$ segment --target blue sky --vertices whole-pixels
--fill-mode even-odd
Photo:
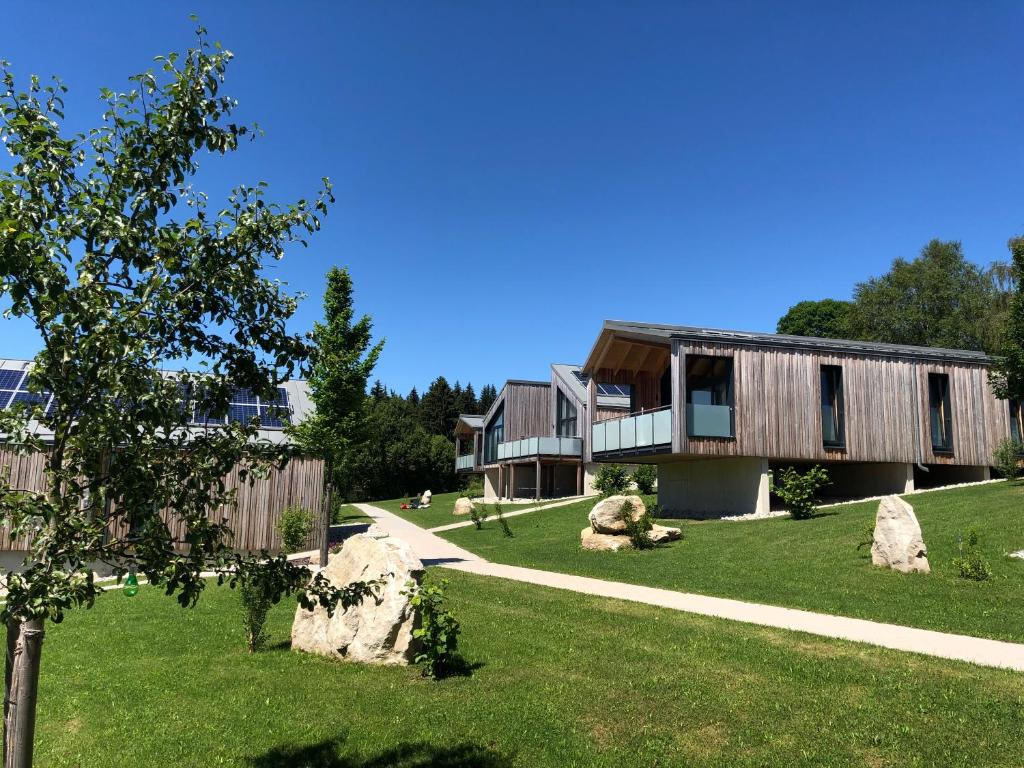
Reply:
[[[323,275],[332,264],[347,265],[355,277],[358,304],[388,341],[377,374],[402,393],[440,374],[479,386],[512,378],[547,378],[550,362],[582,362],[606,317],[768,331],[791,304],[806,298],[848,297],[855,282],[885,271],[894,256],[912,257],[931,237],[962,240],[968,257],[980,263],[1005,258],[1007,237],[1024,231],[1024,71],[1020,58],[1024,5],[1017,3],[563,3],[369,2],[49,3],[16,1],[5,4],[0,51],[20,75],[59,73],[70,87],[69,123],[83,129],[100,116],[99,87],[120,87],[155,56],[191,44],[191,11],[236,55],[225,91],[240,99],[239,119],[260,122],[267,136],[227,159],[206,158],[198,185],[216,198],[233,184],[264,179],[281,202],[313,194],[323,174],[335,182],[338,202],[310,248],[294,250],[272,273],[308,295],[294,328],[305,331],[319,315]],[[23,327],[0,321],[5,356],[30,357],[39,345]]]

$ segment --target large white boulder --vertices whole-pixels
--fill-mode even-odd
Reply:
[[[648,534],[652,541],[656,544],[664,543],[670,541],[678,540],[682,538],[682,532],[680,528],[663,526],[657,524],[653,524],[651,529]]]
[[[381,580],[375,595],[366,598],[358,605],[344,611],[339,607],[330,618],[320,605],[311,612],[298,606],[292,626],[292,648],[335,658],[374,664],[409,664],[416,653],[412,633],[418,618],[408,595],[403,594],[409,581],[420,582],[425,568],[407,543],[394,537],[378,538],[358,533],[346,540],[340,552],[330,556],[327,566],[321,571],[335,586],[342,587],[356,581]]]
[[[474,509],[474,506],[470,499],[465,497],[459,497],[455,503],[453,513],[455,515],[468,515],[472,513]]]
[[[604,534],[625,534],[626,526],[622,516],[622,510],[625,504],[629,503],[632,508],[632,520],[639,520],[646,510],[642,499],[636,495],[614,495],[602,499],[594,506],[588,516],[589,521],[595,533]]]
[[[581,531],[581,541],[580,545],[583,550],[592,551],[617,551],[625,549],[631,549],[633,545],[629,537],[624,535],[616,535],[596,533],[589,525]]]
[[[878,506],[871,550],[872,563],[877,566],[885,566],[904,573],[918,572],[929,573],[930,567],[927,557],[927,552],[920,527],[912,506],[896,495],[890,495],[882,498]]]

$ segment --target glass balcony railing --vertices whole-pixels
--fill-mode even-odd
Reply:
[[[670,407],[657,410],[633,415],[623,418],[598,422],[592,426],[592,453],[639,450],[672,444],[672,416]]]
[[[733,407],[720,405],[687,404],[687,436],[692,437],[734,437],[734,430]]]
[[[474,468],[474,458],[473,453],[456,457],[456,470],[470,470]]]
[[[499,443],[497,447],[497,457],[498,461],[537,456],[555,456],[578,457],[582,455],[582,439],[577,437],[529,437],[513,441]]]

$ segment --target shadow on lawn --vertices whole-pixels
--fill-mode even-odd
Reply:
[[[438,747],[422,743],[402,744],[372,757],[346,756],[338,754],[346,741],[346,736],[340,736],[311,745],[300,747],[278,747],[249,761],[251,768],[512,768],[511,759],[489,749],[473,744],[462,744],[451,747]]]

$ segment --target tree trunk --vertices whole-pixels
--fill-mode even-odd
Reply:
[[[8,623],[7,653],[5,673],[4,726],[4,768],[31,768],[33,756],[35,717],[41,654],[44,634],[44,619],[33,619],[22,622],[12,618]]]

